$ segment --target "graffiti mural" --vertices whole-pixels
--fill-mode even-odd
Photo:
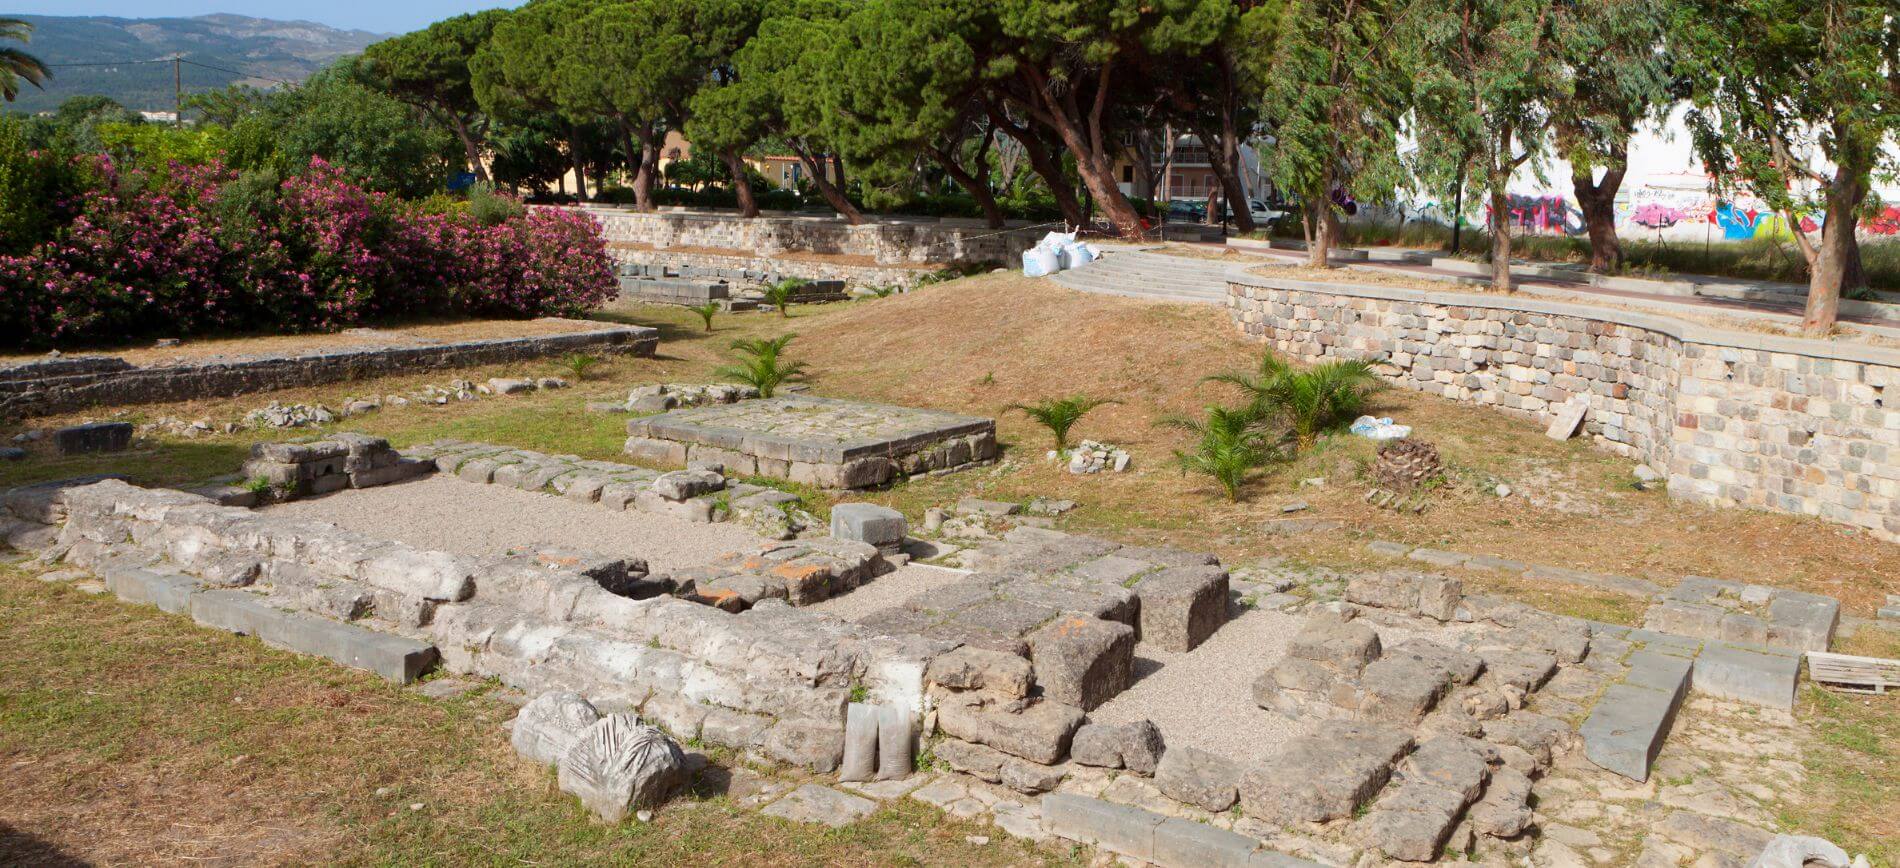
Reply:
[[[1507,198],[1511,221],[1517,231],[1524,234],[1565,235],[1580,235],[1587,231],[1580,211],[1561,195],[1539,196],[1512,194]],[[1490,210],[1487,204],[1486,213],[1488,219]]]

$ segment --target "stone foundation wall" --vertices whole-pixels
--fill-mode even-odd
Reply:
[[[404,681],[418,677],[432,660],[456,673],[495,678],[533,695],[557,689],[583,692],[605,709],[635,711],[684,740],[695,738],[821,771],[835,769],[843,752],[844,709],[856,688],[875,700],[921,713],[923,671],[929,658],[950,646],[916,637],[886,637],[768,599],[738,615],[666,595],[637,600],[617,592],[646,570],[644,563],[546,547],[480,560],[363,536],[330,525],[224,506],[188,492],[140,488],[116,480],[60,490],[53,497],[65,523],[58,542],[65,559],[105,576],[108,587],[141,589],[120,595],[158,603],[210,626],[259,636],[266,641]]]
[[[915,287],[928,276],[937,273],[936,269],[902,265],[858,265],[766,256],[747,257],[612,247],[608,252],[618,263],[671,267],[690,267],[728,269],[737,272],[800,278],[813,281],[838,280],[852,287],[900,286],[907,289]],[[768,281],[749,281],[755,285]]]
[[[880,264],[947,264],[957,262],[987,262],[1014,263],[1047,229],[994,230],[978,225],[957,225],[932,220],[868,222],[854,227],[837,218],[763,216],[746,220],[732,214],[697,212],[643,212],[590,205],[581,210],[598,220],[608,243],[642,244],[657,248],[692,246],[752,251],[765,258],[786,251],[867,256]]]
[[[63,366],[38,362],[0,370],[0,417],[21,417],[65,412],[88,407],[201,399],[329,383],[364,377],[501,363],[581,352],[651,356],[657,347],[658,331],[646,327],[612,326],[564,334],[466,341],[434,345],[355,348],[294,354],[243,356],[138,368],[111,357],[83,357]]]
[[[1888,540],[1900,540],[1900,411],[1885,405],[1887,387],[1900,384],[1900,352],[1877,347],[1721,331],[1661,316],[1535,299],[1269,278],[1237,271],[1229,275],[1230,314],[1247,335],[1301,361],[1358,357],[1376,362],[1382,375],[1404,387],[1547,422],[1574,395],[1589,401],[1583,430],[1603,447],[1664,471],[1673,496],[1711,505],[1740,506],[1822,518],[1871,530]]]

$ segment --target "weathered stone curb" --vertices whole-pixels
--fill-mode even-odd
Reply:
[[[1042,797],[1042,827],[1047,833],[1169,868],[1204,868],[1208,866],[1271,866],[1275,868],[1299,868],[1318,864],[1262,848],[1261,843],[1251,837],[1194,822],[1166,817],[1138,808],[1074,794],[1054,793]]]
[[[371,671],[396,684],[410,684],[427,671],[438,659],[435,646],[313,616],[280,610],[244,591],[204,591],[191,596],[190,615],[200,624],[256,637],[266,643],[302,653],[321,656],[345,666]]]
[[[48,367],[43,363],[0,369],[0,417],[20,417],[65,412],[88,407],[189,400],[330,383],[363,377],[501,363],[580,352],[652,356],[658,344],[657,329],[616,325],[565,334],[478,340],[422,346],[356,348],[293,354],[245,356],[143,368],[126,365],[120,360],[104,358],[93,364]]]
[[[1560,582],[1587,586],[1641,598],[1651,598],[1663,592],[1664,587],[1654,582],[1634,577],[1593,573],[1554,566],[1527,564],[1500,558],[1439,550],[1386,541],[1371,541],[1366,546],[1366,550],[1381,556],[1406,558],[1441,567],[1455,567],[1517,573],[1528,579]]]

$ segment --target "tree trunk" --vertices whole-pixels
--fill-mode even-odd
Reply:
[[[588,201],[586,178],[585,159],[578,144],[580,138],[578,128],[570,126],[569,155],[572,167],[576,180],[576,194],[579,201]]]
[[[839,188],[835,186],[825,176],[822,163],[807,152],[804,148],[794,145],[793,149],[802,164],[811,175],[814,186],[823,198],[851,225],[858,225],[865,222],[863,215],[848,199]]]
[[[847,185],[844,162],[840,154],[835,153],[831,155],[830,160],[834,173],[833,183],[840,191],[847,190]]]
[[[1256,230],[1247,196],[1239,177],[1239,148],[1238,137],[1234,130],[1232,116],[1223,114],[1223,129],[1219,135],[1214,137],[1218,147],[1211,141],[1205,129],[1197,129],[1196,134],[1209,154],[1210,165],[1222,191],[1233,212],[1235,228],[1240,234],[1249,234]]]
[[[1308,246],[1308,266],[1315,268],[1331,268],[1330,251],[1336,242],[1338,223],[1329,197],[1323,196],[1309,199],[1310,203],[1308,221],[1311,225]]]
[[[1118,186],[1107,151],[1112,137],[1104,133],[1101,120],[1106,106],[1112,61],[1097,71],[1092,105],[1085,111],[1078,104],[1073,87],[1059,96],[1039,70],[1026,66],[1024,83],[1028,89],[1029,110],[1053,130],[1066,148],[1075,158],[1083,182],[1118,233],[1133,240],[1142,240],[1146,233],[1139,216]]]
[[[640,210],[651,211],[655,208],[652,198],[654,182],[659,173],[660,146],[664,135],[663,131],[656,133],[651,125],[643,123],[639,127],[639,165],[634,178],[634,187]]]
[[[1490,194],[1491,206],[1490,228],[1492,235],[1492,268],[1493,288],[1500,292],[1512,294],[1515,290],[1510,269],[1511,247],[1509,202],[1504,179],[1493,177]]]
[[[458,115],[451,113],[452,127],[463,148],[468,166],[478,182],[488,183],[492,180],[481,158],[480,149],[471,132],[465,119]]]
[[[986,223],[989,228],[1001,228],[1006,224],[1004,214],[985,180],[972,175],[944,150],[930,145],[927,150],[949,176],[975,200],[985,215]]]
[[[1584,218],[1591,248],[1591,271],[1600,274],[1611,274],[1621,269],[1623,262],[1623,255],[1615,224],[1615,197],[1626,172],[1622,167],[1608,168],[1601,182],[1593,182],[1591,171],[1573,168],[1572,177],[1573,189]]]
[[[1811,264],[1808,295],[1802,332],[1809,337],[1825,337],[1837,322],[1839,303],[1850,267],[1857,251],[1853,236],[1857,223],[1854,212],[1860,197],[1855,194],[1850,181],[1848,190],[1843,188],[1839,177],[1829,188],[1821,241]]]
[[[759,210],[749,182],[745,164],[736,149],[727,149],[719,153],[731,176],[741,218],[754,218],[758,216]]]
[[[1043,179],[1066,223],[1075,227],[1082,227],[1087,219],[1074,190],[1054,155],[1029,133],[1017,138],[1023,145],[1032,170]]]

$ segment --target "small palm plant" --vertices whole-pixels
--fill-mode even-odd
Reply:
[[[870,287],[869,290],[875,298],[881,299],[889,297],[898,291],[897,285],[885,285],[883,286]]]
[[[1270,352],[1263,355],[1257,375],[1234,373],[1215,376],[1208,379],[1237,386],[1250,395],[1249,411],[1257,424],[1276,422],[1286,425],[1300,449],[1311,446],[1322,432],[1331,430],[1361,414],[1369,396],[1384,386],[1367,361],[1349,360],[1324,362],[1305,370],[1297,370]]]
[[[702,305],[690,307],[691,311],[699,315],[703,322],[705,332],[712,332],[714,316],[723,310],[719,302],[708,302]]]
[[[1244,484],[1255,470],[1280,456],[1257,424],[1257,420],[1250,408],[1233,409],[1209,406],[1204,421],[1179,418],[1164,419],[1164,424],[1192,432],[1196,440],[1189,449],[1174,451],[1175,461],[1184,473],[1193,472],[1210,476],[1219,484],[1230,501],[1238,502]]]
[[[587,379],[589,372],[601,362],[601,358],[586,354],[577,353],[564,357],[561,361],[562,366],[571,374],[577,382]]]
[[[789,333],[775,338],[757,338],[736,340],[730,345],[737,355],[737,364],[718,367],[715,373],[719,377],[745,383],[757,389],[761,398],[771,398],[779,386],[791,381],[802,378],[807,366],[802,362],[788,362],[781,357],[785,348],[797,335]]]
[[[1031,405],[1013,404],[1007,408],[1021,411],[1043,426],[1049,429],[1054,437],[1056,450],[1061,453],[1067,451],[1069,433],[1072,428],[1083,416],[1102,405],[1119,403],[1111,400],[1093,398],[1083,395],[1076,395],[1058,399],[1049,399]]]
[[[765,301],[774,306],[781,317],[787,316],[787,309],[797,290],[808,282],[797,278],[786,278],[766,287],[763,291]]]
[[[21,80],[43,89],[44,82],[53,75],[44,62],[32,55],[14,47],[0,47],[0,101],[13,102],[19,93]],[[29,41],[34,28],[33,24],[17,18],[0,18],[0,40]]]

